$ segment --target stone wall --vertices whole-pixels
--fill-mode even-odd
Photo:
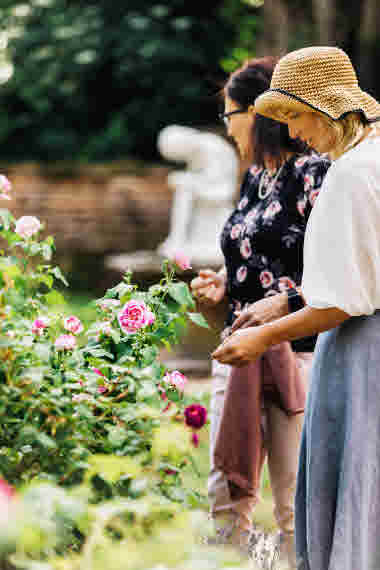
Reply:
[[[172,192],[166,183],[168,168],[161,166],[154,166],[141,169],[129,165],[108,167],[95,166],[70,170],[61,166],[44,167],[32,164],[25,164],[0,169],[2,173],[7,174],[13,184],[12,201],[2,205],[9,208],[14,216],[35,215],[45,224],[44,234],[55,236],[57,249],[56,260],[70,273],[80,272],[84,266],[90,272],[92,266],[97,278],[100,278],[99,272],[105,255],[114,253],[131,252],[137,249],[154,249],[168,235]]]

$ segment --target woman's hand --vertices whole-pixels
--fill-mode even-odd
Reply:
[[[235,314],[238,315],[232,326],[231,331],[234,332],[240,329],[249,327],[262,325],[287,315],[288,313],[288,300],[287,293],[285,292],[262,299],[252,304],[246,309],[242,311],[236,311]]]
[[[241,329],[229,336],[212,354],[213,358],[224,364],[228,364],[239,367],[245,365],[261,356],[271,345],[267,329],[265,326],[246,328],[245,330]]]
[[[222,270],[218,273],[209,269],[200,270],[198,276],[192,280],[190,286],[193,294],[199,302],[209,305],[215,305],[221,302],[225,295],[226,291],[226,279],[224,270]]]

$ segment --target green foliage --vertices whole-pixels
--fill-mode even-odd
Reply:
[[[40,239],[37,230],[26,236],[10,212],[2,209],[0,236],[5,245],[0,260],[0,408],[2,419],[0,430],[0,505],[0,563],[10,562],[14,567],[41,570],[94,570],[103,567],[137,570],[162,564],[175,568],[190,568],[196,560],[206,560],[214,569],[241,562],[237,558],[198,546],[199,533],[207,534],[209,530],[205,516],[197,511],[205,508],[205,498],[200,491],[186,484],[190,476],[197,478],[200,472],[194,459],[195,449],[191,430],[185,424],[183,411],[192,401],[204,402],[202,397],[190,397],[168,379],[168,372],[159,359],[160,348],[178,342],[189,320],[207,326],[201,315],[193,312],[195,303],[187,285],[176,278],[176,267],[169,261],[164,262],[162,279],[144,292],[133,284],[129,273],[101,298],[93,301],[85,328],[77,317],[68,313],[65,296],[55,286],[67,286],[66,279],[59,268],[46,262],[55,249],[52,236]],[[17,488],[18,500],[14,500],[4,479]]]
[[[35,1],[27,0],[19,7],[6,0],[0,8],[0,17],[9,37],[7,56],[14,66],[13,77],[1,87],[0,100],[2,108],[8,111],[0,117],[1,157],[9,160],[34,159],[45,161],[66,159],[111,160],[133,155],[147,159],[157,158],[156,142],[159,131],[168,124],[207,125],[214,122],[218,112],[216,95],[224,75],[220,62],[240,40],[243,33],[245,38],[254,30],[250,9],[239,2],[236,10],[231,1],[210,0],[206,3],[190,3],[185,0],[164,0],[157,2],[90,0],[71,2],[64,0]],[[250,47],[254,42],[254,35],[249,37]]]

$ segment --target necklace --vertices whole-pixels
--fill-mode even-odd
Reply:
[[[258,189],[258,195],[261,200],[265,199],[267,197],[271,194],[275,187],[278,179],[280,175],[285,164],[284,162],[277,171],[274,177],[270,176],[268,169],[264,170],[260,179]]]

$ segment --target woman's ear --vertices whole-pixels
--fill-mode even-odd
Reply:
[[[249,105],[248,108],[248,114],[251,116],[255,116],[256,114],[255,108],[254,105]]]

